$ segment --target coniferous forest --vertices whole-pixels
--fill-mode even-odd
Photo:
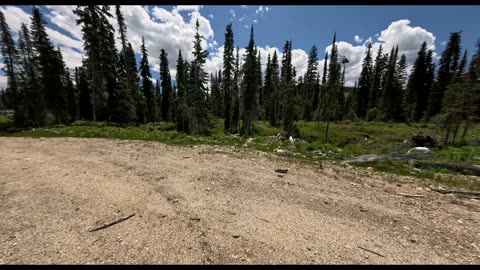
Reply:
[[[292,40],[286,40],[281,54],[267,55],[266,69],[262,72],[260,61],[261,55],[255,44],[255,33],[252,25],[248,44],[235,44],[232,24],[225,27],[223,68],[212,74],[205,73],[204,65],[209,53],[201,44],[202,37],[198,32],[192,36],[192,52],[178,51],[175,78],[170,74],[168,56],[164,49],[157,52],[149,51],[144,41],[141,47],[141,59],[138,67],[132,46],[126,37],[127,29],[121,7],[117,5],[113,9],[108,6],[77,6],[74,12],[82,29],[85,54],[82,65],[72,70],[66,67],[61,51],[53,46],[47,34],[42,13],[34,6],[32,14],[30,28],[23,24],[15,41],[4,15],[0,11],[0,45],[8,87],[0,92],[0,109],[14,109],[14,123],[21,127],[38,127],[72,123],[77,120],[100,121],[130,125],[138,125],[163,121],[174,123],[177,130],[189,134],[210,135],[213,118],[223,118],[224,133],[255,134],[255,120],[268,121],[271,126],[282,127],[287,136],[300,137],[296,121],[320,121],[328,123],[346,120],[356,120],[410,123],[419,122],[438,122],[446,132],[445,142],[459,138],[463,141],[470,128],[480,115],[480,40],[476,45],[476,51],[472,53],[463,50],[461,32],[451,33],[437,66],[434,62],[433,52],[427,49],[426,41],[420,46],[411,73],[407,75],[406,55],[400,55],[398,46],[387,52],[381,47],[374,56],[370,44],[363,58],[361,74],[352,91],[346,91],[345,72],[349,60],[338,54],[335,34],[332,41],[332,48],[325,56],[324,68],[321,75],[318,68],[319,53],[316,46],[312,46],[308,56],[308,66],[305,74],[297,74],[292,64]],[[152,78],[147,55],[154,55],[160,59],[160,78]],[[108,18],[115,18],[120,32],[115,32]],[[121,49],[115,46],[116,35],[121,38]],[[246,55],[239,55],[239,47],[246,47]],[[193,53],[193,60],[189,62],[185,54]]]

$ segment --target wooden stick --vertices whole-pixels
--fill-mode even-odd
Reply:
[[[411,197],[416,198],[414,197],[422,198],[426,198],[426,196],[422,195],[407,194],[403,193],[397,193],[395,194],[407,197]]]
[[[94,229],[88,231],[91,232],[92,232],[104,229],[119,223],[127,220],[136,215],[134,214],[132,214],[124,218],[122,218],[118,220],[111,223],[106,224]]]
[[[368,252],[370,252],[377,255],[382,257],[385,258],[385,256],[374,251],[364,248],[360,246],[356,246],[359,248]]]

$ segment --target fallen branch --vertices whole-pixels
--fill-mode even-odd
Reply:
[[[368,252],[375,254],[384,258],[386,258],[385,256],[374,251],[364,248],[360,246],[356,246],[359,248]]]
[[[284,174],[288,172],[288,169],[275,169],[275,172],[280,173],[284,173]]]
[[[104,229],[119,223],[127,220],[136,215],[134,214],[132,214],[124,218],[122,218],[118,220],[111,223],[106,224],[94,229],[88,231],[91,232],[92,232]]]
[[[261,218],[257,217],[257,219],[261,220],[268,223],[269,222],[271,221]]]
[[[453,190],[449,190],[437,189],[431,188],[431,190],[439,193],[446,194],[458,194],[465,195],[476,196],[480,196],[480,192],[461,191]]]
[[[442,168],[444,168],[456,171],[461,172],[465,170],[468,170],[475,174],[475,175],[480,176],[480,166],[464,163],[452,163],[434,162],[418,161],[420,160],[411,159],[410,161],[409,159],[409,164],[414,167],[419,167],[425,165],[433,167]]]
[[[409,194],[401,193],[397,193],[395,194],[400,195],[402,196],[416,198],[416,197],[421,198],[426,198],[426,196],[422,195]]]

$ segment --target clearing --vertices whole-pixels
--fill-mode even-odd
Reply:
[[[480,264],[480,200],[444,195],[422,187],[413,178],[374,172],[368,169],[329,164],[293,162],[263,152],[227,147],[201,145],[193,147],[167,145],[156,142],[71,138],[0,138],[0,264],[60,264],[131,264],[310,264]],[[133,214],[132,218],[100,230],[90,230]],[[287,167],[288,173],[280,177],[273,170]],[[458,176],[475,181],[478,177]],[[421,196],[409,197],[404,194]]]

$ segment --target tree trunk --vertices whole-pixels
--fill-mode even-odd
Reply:
[[[466,142],[465,137],[466,139],[466,134],[467,134],[470,123],[470,117],[467,117],[465,123],[464,129],[462,135],[461,142],[464,143]]]
[[[424,165],[426,165],[439,168],[444,168],[456,171],[461,172],[465,170],[468,170],[475,174],[475,175],[480,176],[480,166],[464,163],[453,163],[433,162],[421,161],[413,159],[409,161],[409,164],[414,167],[418,167]]]
[[[451,127],[450,123],[447,123],[447,130],[445,138],[444,145],[446,147],[448,143],[448,138],[449,140]]]

